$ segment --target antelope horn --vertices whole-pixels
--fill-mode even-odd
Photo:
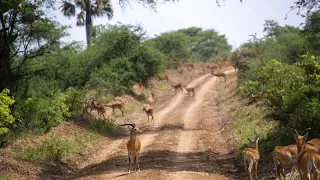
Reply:
[[[301,133],[303,134],[308,131],[312,129],[311,128],[307,128]]]
[[[299,135],[298,131],[294,129],[291,129],[298,135]]]
[[[121,125],[117,123],[119,126],[124,126],[129,125],[127,126],[132,126],[133,129],[136,125],[134,123],[130,124],[129,123],[127,124],[123,124]]]

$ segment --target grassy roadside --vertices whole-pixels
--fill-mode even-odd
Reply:
[[[28,147],[23,149],[19,152],[17,152],[17,157],[29,161],[34,162],[38,162],[47,163],[56,162],[66,158],[69,158],[77,154],[84,154],[98,143],[99,139],[99,135],[96,133],[88,131],[80,132],[76,132],[70,135],[64,137],[60,137],[57,135],[53,135],[44,139],[42,143],[38,146],[34,147]]]
[[[260,158],[259,164],[266,167],[273,167],[272,160],[272,156],[271,152],[276,145],[286,145],[294,143],[293,134],[290,129],[281,128],[276,120],[270,118],[271,109],[259,103],[247,106],[247,100],[240,97],[237,93],[237,79],[235,76],[229,79],[231,80],[225,84],[225,88],[221,88],[219,95],[219,99],[221,108],[224,114],[233,122],[232,127],[234,135],[238,142],[240,146],[237,152],[237,159],[238,163],[242,165],[242,160],[241,153],[244,148],[248,147],[248,138],[252,140],[255,136],[255,132],[260,136],[259,147]]]

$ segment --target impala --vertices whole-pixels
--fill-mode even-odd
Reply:
[[[178,61],[172,61],[172,64],[178,67],[179,66],[182,64]]]
[[[92,100],[89,106],[90,110],[90,114],[94,108],[98,113],[98,117],[102,117],[100,116],[104,117],[105,115],[105,105],[101,102],[96,102],[96,100]]]
[[[178,89],[178,92],[180,89],[181,93],[183,93],[182,84],[180,83],[176,83],[178,84],[171,84],[171,85],[175,90],[175,95]]]
[[[148,119],[148,124],[149,122],[149,117],[150,115],[152,119],[150,120],[153,122],[154,122],[153,111],[153,109],[152,108],[148,106],[144,106],[142,110],[143,111],[145,111],[147,115]]]
[[[297,161],[297,166],[300,176],[303,180],[317,180],[319,179],[320,161],[320,156],[318,152],[316,147],[309,144],[306,141],[308,137],[308,131],[305,135],[301,135],[295,130],[294,130],[296,133],[295,138],[297,145],[298,153],[299,155]],[[310,128],[305,129],[302,134],[306,131],[312,129]]]
[[[114,111],[117,107],[122,113],[122,116],[124,116],[123,107],[124,109],[124,102],[117,101],[111,104],[106,104],[105,106],[112,108],[112,113],[114,113]]]
[[[166,80],[164,81],[169,82],[169,79],[167,74],[165,73],[161,74],[159,76],[160,81],[161,80]]]
[[[187,67],[188,70],[191,71],[194,69],[194,64],[192,63],[188,63],[184,62],[184,63]]]
[[[226,74],[224,72],[220,72],[214,73],[216,72],[212,71],[211,74],[218,77],[221,82],[221,78],[222,76],[225,80],[226,83]]]
[[[276,173],[277,178],[280,179],[283,177],[285,178],[284,167],[290,163],[295,164],[298,156],[297,144],[290,144],[292,145],[282,146],[275,146],[275,147],[272,153],[273,161],[275,167]]]
[[[191,92],[193,97],[194,95],[195,97],[195,89],[193,87],[189,87],[185,86],[184,87],[188,93],[188,95],[189,97]]]
[[[151,92],[147,100],[149,104],[151,104],[155,102],[155,93],[153,92]]]
[[[128,168],[128,173],[130,173],[131,167],[131,158],[133,159],[136,167],[135,170],[136,171],[140,172],[139,161],[139,156],[141,145],[139,138],[137,136],[138,133],[142,133],[142,131],[133,123],[129,124],[123,124],[118,126],[131,126],[132,128],[130,131],[130,138],[128,142],[127,143],[127,147],[129,163]]]
[[[258,150],[258,146],[259,136],[256,135],[255,139],[253,140],[254,142],[254,147],[252,148],[247,148],[243,150],[242,155],[243,158],[245,171],[249,173],[250,179],[252,180],[252,169],[254,165],[255,167],[255,175],[257,180],[258,178],[257,176],[258,162],[260,158],[260,155]]]

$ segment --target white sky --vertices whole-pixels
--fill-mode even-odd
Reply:
[[[228,40],[229,44],[236,47],[250,39],[249,34],[257,33],[258,37],[262,37],[264,20],[276,20],[281,25],[289,25],[298,26],[305,20],[301,17],[296,15],[296,11],[290,12],[287,20],[284,19],[286,14],[289,10],[294,0],[243,0],[243,4],[236,0],[227,0],[221,7],[217,7],[215,0],[182,0],[178,3],[168,3],[157,6],[157,13],[138,4],[133,3],[123,12],[118,4],[118,0],[111,0],[114,6],[114,18],[109,22],[106,17],[93,20],[94,25],[120,22],[124,24],[130,24],[134,25],[141,24],[143,28],[147,31],[148,35],[152,37],[163,32],[194,26],[206,29],[212,28],[221,34],[225,34]],[[71,25],[72,27],[69,31],[71,35],[66,41],[76,40],[85,43],[86,38],[85,31],[85,27],[75,27],[76,21],[75,17],[69,18],[63,17],[62,13],[58,12],[54,12],[61,24],[66,25]],[[62,4],[58,3],[59,7]]]

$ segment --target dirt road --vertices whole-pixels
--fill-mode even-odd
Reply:
[[[240,177],[235,175],[236,170],[231,161],[231,156],[233,144],[232,135],[223,131],[223,124],[216,100],[218,96],[218,91],[227,83],[218,81],[215,76],[207,74],[194,80],[187,86],[196,88],[196,97],[188,97],[187,93],[174,95],[172,99],[168,101],[164,107],[159,104],[154,106],[155,114],[155,124],[147,123],[144,113],[134,121],[144,132],[139,136],[142,144],[140,159],[140,163],[141,173],[133,172],[127,175],[127,166],[128,162],[126,148],[127,137],[120,138],[113,141],[104,147],[91,158],[79,165],[79,170],[73,173],[63,177],[63,179],[158,179],[225,179],[239,179]],[[225,73],[230,74],[234,72],[233,68]]]

